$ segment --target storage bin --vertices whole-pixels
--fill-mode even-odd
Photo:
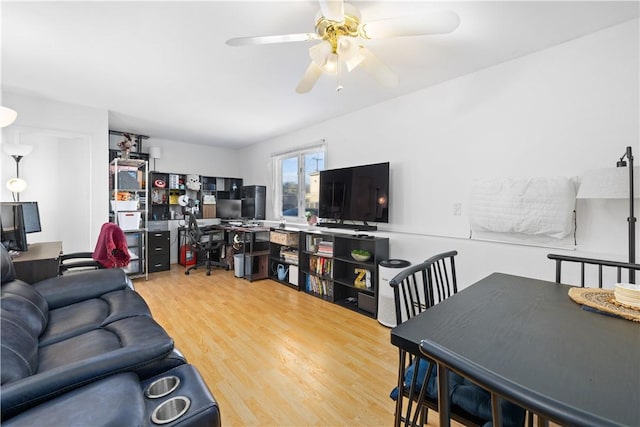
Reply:
[[[298,232],[292,231],[276,230],[270,232],[270,241],[277,244],[289,246],[297,246],[298,242]]]
[[[113,211],[133,211],[138,209],[138,201],[131,201],[111,200],[111,207]]]
[[[141,212],[118,212],[118,224],[122,230],[135,230],[140,228]]]
[[[288,280],[291,285],[298,286],[298,266],[294,265],[290,265],[289,268],[289,276]]]
[[[243,254],[235,254],[234,257],[234,273],[235,277],[244,277],[244,258]]]
[[[357,304],[358,302],[358,308],[373,314],[375,314],[376,310],[376,301],[375,297],[358,291]]]

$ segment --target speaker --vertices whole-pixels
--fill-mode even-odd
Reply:
[[[242,217],[248,219],[263,220],[265,219],[266,205],[266,186],[254,185],[241,187]]]

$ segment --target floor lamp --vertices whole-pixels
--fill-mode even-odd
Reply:
[[[625,152],[616,164],[616,168],[610,168],[598,169],[587,171],[582,178],[577,197],[579,199],[629,199],[628,234],[628,263],[636,263],[635,250],[635,227],[636,219],[634,213],[634,202],[635,196],[634,189],[638,184],[638,178],[640,175],[640,168],[633,166],[633,157],[631,147],[627,147]],[[635,270],[629,270],[629,283],[635,283]]]
[[[19,168],[20,160],[32,152],[33,147],[28,145],[4,143],[2,147],[3,152],[14,159],[16,166],[16,177],[8,180],[6,186],[11,191],[14,201],[20,201],[20,193],[27,188],[27,184],[25,180],[20,177]]]
[[[629,216],[627,219],[628,223],[629,255],[629,263],[635,263],[635,227],[636,219],[634,215],[634,173],[632,147],[628,146],[625,152],[615,166],[619,167],[628,167],[629,181]],[[635,270],[629,270],[629,277],[630,283],[635,283]],[[625,156],[627,160],[625,161]]]

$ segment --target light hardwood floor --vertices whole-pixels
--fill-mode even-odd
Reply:
[[[394,402],[387,396],[396,383],[397,363],[397,349],[390,344],[390,330],[372,319],[269,280],[251,282],[235,278],[232,271],[215,270],[210,277],[198,270],[185,277],[183,267],[174,264],[171,271],[151,274],[148,281],[136,279],[135,288],[147,301],[155,318],[175,340],[176,346],[199,371],[220,405],[223,426],[391,426],[393,421]],[[437,414],[431,414],[430,423],[436,422]]]

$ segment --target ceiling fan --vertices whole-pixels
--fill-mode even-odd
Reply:
[[[241,46],[291,42],[320,41],[309,49],[311,62],[296,89],[297,93],[305,93],[310,91],[323,73],[337,76],[337,91],[342,90],[341,77],[344,66],[348,72],[359,66],[384,86],[393,87],[398,83],[398,76],[388,67],[368,50],[362,43],[370,39],[452,33],[458,26],[460,21],[458,15],[450,11],[443,11],[422,15],[363,22],[358,9],[354,6],[341,0],[319,0],[320,10],[316,18],[315,33],[308,33],[232,38],[225,43],[230,46]]]

